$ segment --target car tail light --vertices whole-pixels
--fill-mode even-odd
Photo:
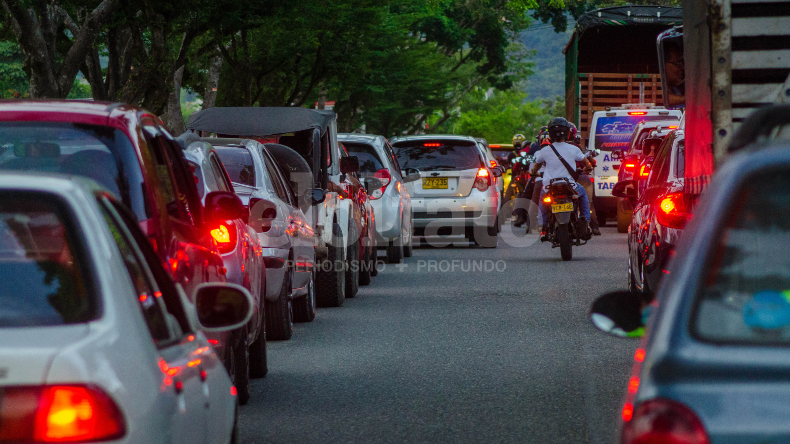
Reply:
[[[661,398],[656,398],[641,403],[634,409],[630,419],[625,422],[622,433],[621,444],[709,444],[710,442],[702,423],[695,413],[688,407],[683,404],[673,400]]]
[[[231,251],[235,248],[237,241],[237,236],[235,227],[230,224],[220,223],[218,227],[211,230],[210,233],[216,243],[220,253],[226,253]]]
[[[489,160],[491,168],[496,168],[498,165],[496,161],[494,160]]]
[[[641,169],[639,174],[641,178],[645,178],[649,176],[650,170],[650,165],[648,164],[644,164],[646,165],[642,165]]]
[[[491,184],[491,178],[490,174],[488,170],[484,168],[479,168],[474,184],[474,187],[480,191],[486,191]]]
[[[372,200],[375,200],[381,198],[386,190],[387,186],[391,183],[392,179],[391,175],[388,169],[381,169],[374,172],[374,177],[382,181],[382,187],[374,191],[370,196]]]
[[[124,418],[115,402],[100,389],[87,385],[65,385],[61,386],[26,387],[8,387],[0,390],[0,442],[31,442],[35,443],[54,442],[84,442],[116,439],[125,435],[126,429]]]
[[[688,210],[685,198],[682,193],[675,193],[661,198],[656,201],[656,207],[657,221],[660,225],[671,228],[682,229],[688,221],[692,219],[693,215]]]

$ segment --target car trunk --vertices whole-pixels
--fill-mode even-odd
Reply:
[[[420,180],[410,183],[409,194],[414,197],[464,197],[469,195],[473,187],[478,169],[476,168],[457,171],[442,171],[422,172]]]
[[[54,358],[60,351],[84,337],[89,332],[88,324],[75,324],[64,326],[34,327],[30,328],[21,327],[4,329],[0,329],[0,335],[3,339],[0,349],[0,378],[3,384],[18,385],[36,385],[44,383],[51,363]]]
[[[473,186],[479,169],[484,165],[480,151],[475,142],[462,139],[418,139],[398,141],[393,145],[402,170],[407,171],[411,169],[420,171],[421,179],[408,185],[409,194],[418,198],[449,197],[464,197],[469,195]]]

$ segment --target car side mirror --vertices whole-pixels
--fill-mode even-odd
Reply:
[[[644,335],[644,326],[642,318],[642,309],[640,299],[629,291],[619,291],[602,295],[593,302],[589,314],[590,319],[594,326],[600,330],[618,337],[634,337],[638,338]]]
[[[359,160],[357,156],[347,156],[349,157],[344,157],[340,159],[340,170],[341,174],[346,174],[355,173],[359,172],[360,167],[359,164]]]
[[[320,204],[325,201],[326,194],[324,190],[319,188],[311,188],[306,191],[305,195],[305,199],[312,205],[316,205]]]
[[[225,283],[209,283],[198,285],[194,292],[195,309],[201,330],[209,332],[228,331],[242,327],[251,319],[253,312],[253,300],[250,292],[240,285]]]
[[[407,183],[415,181],[420,179],[421,177],[419,170],[412,168],[408,168],[403,171],[404,175],[402,177],[404,183]]]
[[[366,192],[369,196],[375,191],[383,187],[383,183],[380,179],[373,177],[369,177],[364,179]]]
[[[502,175],[502,171],[498,168],[491,168],[491,172],[492,176],[497,177],[501,177]]]
[[[240,199],[235,194],[224,191],[215,191],[207,194],[205,200],[205,221],[209,223],[237,219],[243,219],[247,212]]]
[[[636,181],[632,180],[626,180],[624,181],[617,182],[612,190],[612,195],[617,197],[626,198],[636,198]]]

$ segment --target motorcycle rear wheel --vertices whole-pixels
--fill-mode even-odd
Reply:
[[[563,261],[570,261],[572,258],[572,245],[569,232],[569,228],[567,224],[562,224],[557,226],[557,238],[560,245],[561,256]]]

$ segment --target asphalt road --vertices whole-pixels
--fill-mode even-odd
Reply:
[[[608,227],[585,246],[574,248],[574,261],[562,263],[559,250],[538,242],[535,235],[517,238],[505,232],[497,249],[458,247],[417,249],[402,267],[388,265],[355,299],[347,300],[342,308],[320,309],[315,322],[297,325],[291,341],[269,343],[269,376],[252,382],[252,400],[241,409],[239,426],[241,443],[500,443],[612,443],[637,341],[611,337],[595,329],[587,318],[587,310],[598,294],[624,288],[627,264],[625,236]]]

